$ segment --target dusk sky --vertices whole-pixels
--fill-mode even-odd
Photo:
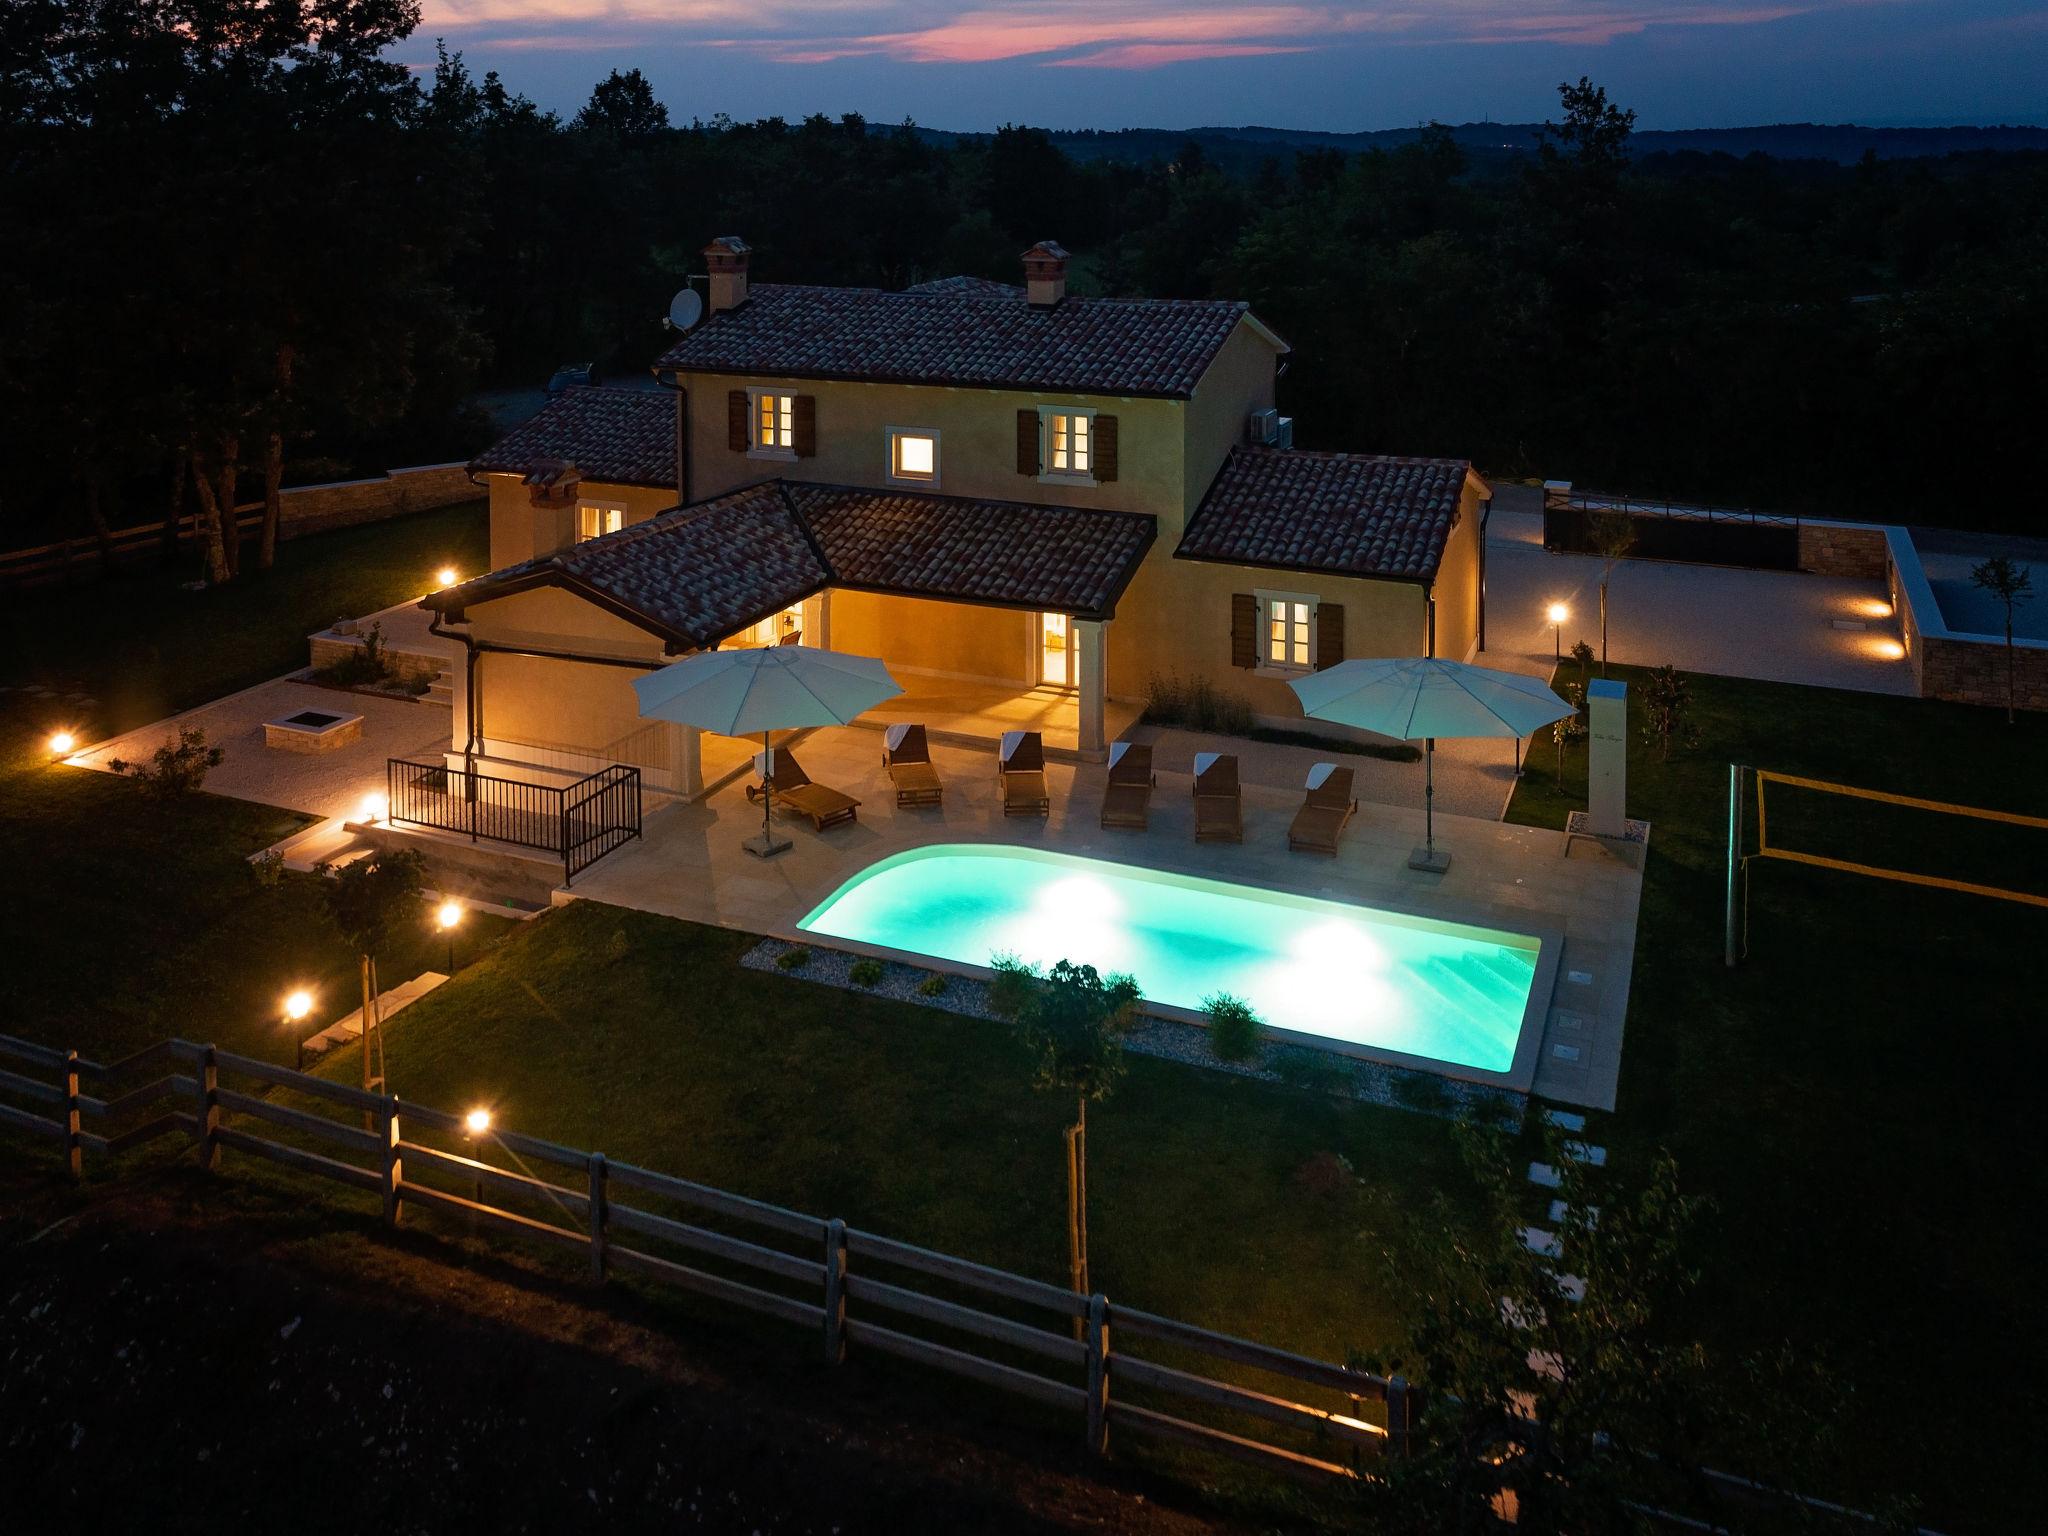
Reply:
[[[2045,0],[1397,0],[1393,3],[1304,4],[1275,0],[700,0],[424,0],[425,22],[405,56],[426,62],[437,35],[545,106],[571,112],[609,69],[640,67],[676,118],[858,113],[948,128],[985,129],[1010,120],[1052,127],[1256,125],[1353,130],[1409,125],[1425,119],[1531,121],[1553,114],[1556,82],[1588,73],[1652,129],[1807,120],[1891,125],[2048,122],[2048,10]]]

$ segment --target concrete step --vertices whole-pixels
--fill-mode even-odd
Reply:
[[[396,1014],[450,979],[445,974],[430,971],[379,994],[376,1003],[380,1025],[388,1025]],[[358,1007],[301,1043],[302,1060],[314,1062],[334,1048],[358,1039],[362,1033],[362,1008]]]
[[[444,672],[435,677],[422,697],[426,702],[447,705],[452,708],[453,698],[453,689],[452,682],[448,674]]]

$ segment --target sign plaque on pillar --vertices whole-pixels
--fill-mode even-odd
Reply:
[[[1626,686],[1621,682],[1604,679],[1591,681],[1587,687],[1589,723],[1588,805],[1585,830],[1596,837],[1620,838],[1626,834],[1625,792],[1627,741]]]

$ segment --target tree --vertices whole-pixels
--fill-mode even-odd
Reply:
[[[1594,550],[1604,561],[1599,585],[1600,663],[1602,678],[1607,677],[1608,649],[1609,584],[1615,565],[1630,552],[1638,539],[1634,518],[1626,512],[1613,510],[1596,510],[1588,513],[1588,532]]]
[[[1696,742],[1697,734],[1691,723],[1689,681],[1671,665],[1652,669],[1643,688],[1645,718],[1644,737],[1657,746],[1659,762],[1668,761],[1673,743],[1690,746]]]
[[[1679,1509],[1717,1529],[1758,1530],[1755,1509],[1728,1509],[1725,1485],[1701,1475],[1704,1446],[1725,1469],[1777,1489],[1815,1486],[1832,1451],[1833,1388],[1824,1375],[1783,1348],[1718,1363],[1691,1334],[1697,1276],[1685,1257],[1706,1206],[1681,1190],[1674,1160],[1658,1153],[1632,1186],[1590,1171],[1552,1131],[1544,1154],[1560,1174],[1554,1254],[1538,1254],[1525,1242],[1527,1193],[1513,1137],[1469,1122],[1455,1133],[1479,1191],[1476,1222],[1441,1192],[1386,1256],[1394,1288],[1411,1306],[1398,1356],[1365,1362],[1375,1371],[1404,1374],[1423,1394],[1414,1455],[1389,1464],[1377,1494],[1388,1529],[1494,1530],[1496,1513],[1512,1508],[1520,1531],[1590,1536],[1643,1530],[1642,1508]]]
[[[414,849],[379,852],[343,866],[319,865],[318,872],[325,877],[321,896],[333,926],[358,954],[362,997],[362,1086],[366,1092],[385,1083],[383,1037],[376,1007],[378,992],[376,956],[389,950],[402,934],[416,930],[425,918],[422,902],[425,868],[424,858]],[[374,1030],[378,1069],[373,1076],[370,1065],[371,1037]]]
[[[1036,1088],[1072,1095],[1077,1105],[1077,1120],[1065,1133],[1068,1180],[1068,1223],[1071,1280],[1076,1293],[1089,1293],[1086,1205],[1086,1115],[1088,1102],[1108,1099],[1126,1071],[1122,1036],[1128,1027],[1140,995],[1135,980],[1124,974],[1103,978],[1092,965],[1075,965],[1063,959],[1026,991],[1015,1014],[1019,1032],[1034,1058]]]
[[[623,72],[614,70],[594,87],[590,99],[574,120],[577,128],[610,132],[623,140],[641,139],[666,131],[670,125],[667,109],[655,96],[651,85],[637,67]]]
[[[2008,725],[2014,723],[2016,715],[2016,650],[2014,640],[2015,609],[2021,603],[2032,600],[2031,568],[2019,565],[2008,556],[2000,554],[1992,557],[1972,567],[1971,578],[1973,585],[1988,593],[2002,604],[2004,612],[2008,691],[2007,710]]]
[[[132,776],[143,784],[152,797],[165,801],[181,800],[199,791],[209,770],[220,765],[225,756],[223,748],[208,745],[204,728],[186,727],[179,731],[176,739],[158,747],[147,762],[132,762],[117,758],[108,759],[107,767],[115,773]]]

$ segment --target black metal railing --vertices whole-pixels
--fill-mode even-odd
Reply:
[[[506,778],[437,763],[390,758],[387,762],[387,815],[391,824],[423,826],[467,835],[472,841],[489,840],[552,853],[562,861],[565,886],[579,872],[642,832],[641,778],[639,768],[615,763],[562,786]]]

